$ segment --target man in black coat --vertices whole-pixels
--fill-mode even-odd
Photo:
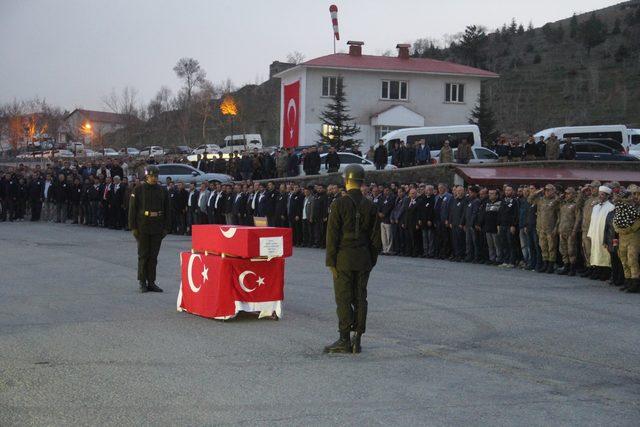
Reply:
[[[377,147],[374,152],[374,163],[377,170],[382,170],[385,168],[388,161],[388,153],[387,149],[384,144],[384,140],[380,139]]]
[[[326,228],[328,216],[328,201],[324,184],[318,184],[316,187],[316,192],[313,205],[313,225],[314,247],[325,248],[326,246]]]
[[[275,209],[274,213],[275,219],[275,223],[277,227],[288,227],[288,221],[287,206],[289,194],[285,184],[281,184],[277,193],[275,203]]]
[[[449,204],[449,208],[448,225],[451,231],[451,237],[453,256],[454,261],[459,262],[463,260],[465,256],[465,244],[464,221],[464,212],[465,206],[464,193],[464,189],[461,185],[454,188],[454,197]]]
[[[518,251],[520,247],[518,241],[518,231],[519,207],[515,192],[511,186],[506,186],[503,199],[498,212],[498,244],[503,255],[502,260],[504,266],[515,267],[518,256]]]
[[[56,211],[56,222],[66,222],[67,218],[67,205],[69,198],[69,186],[66,180],[65,174],[59,174],[58,179],[52,186],[53,200],[55,201]]]
[[[330,147],[329,152],[325,158],[325,168],[329,173],[333,173],[338,172],[341,162],[338,154],[336,151],[335,147]]]
[[[315,175],[319,174],[321,165],[321,160],[316,147],[312,146],[307,154],[304,158],[303,163],[303,169],[306,175]]]
[[[409,195],[406,202],[406,206],[401,225],[405,238],[404,237],[405,246],[404,255],[406,256],[415,257],[419,255],[418,252],[419,245],[417,241],[419,230],[419,209],[417,195],[417,191],[414,187],[409,190]]]
[[[289,221],[289,225],[292,229],[293,244],[296,246],[302,245],[303,241],[302,218],[302,212],[304,200],[304,195],[300,189],[299,184],[294,184],[292,191],[288,193],[287,202],[287,213]]]
[[[175,227],[176,227],[175,232],[180,235],[184,235],[186,233],[187,215],[187,204],[189,196],[189,192],[184,188],[184,184],[182,181],[178,181],[175,192],[175,197],[171,206],[173,207],[175,216],[176,216]]]
[[[299,157],[292,148],[289,148],[288,153],[289,153],[287,163],[287,176],[292,177],[299,175],[299,169],[300,161]]]
[[[38,173],[31,182],[29,186],[29,198],[31,206],[31,221],[39,221],[40,219],[44,194],[44,181],[41,174]]]
[[[419,223],[421,227],[423,246],[423,254],[425,257],[432,258],[435,256],[435,210],[434,212],[435,204],[434,186],[430,185],[426,185],[424,195],[420,198],[419,207]]]
[[[244,224],[245,217],[246,213],[246,194],[242,190],[242,186],[239,184],[235,184],[233,193],[231,199],[231,224],[236,225],[240,225]]]

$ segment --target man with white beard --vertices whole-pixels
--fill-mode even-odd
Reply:
[[[603,186],[599,186],[598,203],[593,206],[592,214],[590,224],[588,231],[588,236],[591,240],[591,246],[590,265],[598,271],[591,277],[598,279],[608,276],[611,265],[610,255],[604,243],[604,232],[608,213],[614,210],[614,206],[609,200],[612,193],[611,187]]]

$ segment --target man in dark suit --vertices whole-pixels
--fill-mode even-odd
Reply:
[[[299,184],[294,184],[292,190],[288,193],[287,200],[287,213],[289,221],[289,226],[291,227],[293,236],[293,243],[295,246],[299,246],[303,243],[302,220],[302,212],[304,201],[304,194],[301,192]]]
[[[299,167],[300,161],[299,157],[292,148],[289,148],[287,164],[287,176],[292,177],[299,175]]]
[[[187,234],[191,236],[192,224],[198,224],[199,206],[198,207],[199,192],[196,186],[196,182],[194,181],[190,183],[188,196],[187,201]]]
[[[316,192],[313,207],[313,221],[314,247],[325,248],[326,246],[326,228],[328,216],[328,200],[324,184],[318,184],[316,187]]]
[[[306,175],[315,175],[319,174],[321,165],[321,159],[316,147],[312,146],[310,150],[303,160],[303,168]]]
[[[242,186],[239,184],[235,184],[234,189],[231,198],[231,224],[236,225],[243,225],[245,219],[247,202],[246,201],[246,194],[242,190]]]
[[[417,191],[414,187],[409,190],[409,196],[406,203],[406,207],[401,226],[405,237],[404,239],[405,243],[405,251],[404,255],[414,257],[418,256],[418,247],[417,236],[419,231],[419,227],[418,223],[419,219],[419,209],[417,197]]]
[[[275,206],[275,214],[274,212],[276,227],[288,227],[288,216],[287,207],[288,203],[289,193],[285,184],[280,184],[278,192],[276,197]]]
[[[384,144],[384,140],[380,138],[379,143],[374,152],[374,163],[377,170],[382,170],[386,167],[388,160],[388,153],[387,149]]]
[[[31,221],[39,221],[43,202],[44,198],[44,180],[42,179],[42,175],[38,173],[36,177],[32,180],[29,186],[29,196],[31,207]]]

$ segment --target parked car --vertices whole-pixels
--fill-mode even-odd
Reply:
[[[244,150],[252,151],[256,148],[260,151],[262,151],[263,147],[262,139],[260,134],[238,134],[234,135],[230,135],[226,136],[220,146],[221,152],[228,154],[236,151],[240,152]]]
[[[150,157],[156,156],[160,156],[164,155],[164,150],[162,147],[158,146],[147,146],[149,147],[145,147],[139,152],[139,156]]]
[[[139,150],[136,148],[131,147],[127,147],[125,148],[121,148],[118,153],[123,156],[137,156],[140,154],[140,150]]]
[[[119,152],[112,148],[105,148],[99,151],[99,152],[102,156],[109,157],[117,157],[120,155]]]
[[[175,182],[181,181],[186,184],[195,181],[198,185],[204,181],[211,182],[220,182],[224,183],[233,181],[232,177],[226,174],[210,173],[206,173],[186,164],[175,163],[173,164],[161,164],[157,165],[159,169],[159,180],[162,184],[166,184],[166,178],[169,177]]]
[[[623,151],[612,148],[602,142],[592,141],[578,141],[573,143],[576,151],[575,160],[600,161],[638,161],[639,159],[632,155],[627,154]],[[560,151],[562,153],[565,144],[561,144]]]
[[[101,155],[102,154],[98,152],[90,149],[85,149],[83,155],[86,157],[100,157]]]
[[[348,152],[337,152],[340,160],[340,166],[338,172],[342,173],[345,167],[351,164],[360,164],[364,169],[366,171],[376,170],[375,164],[369,160],[361,156]],[[321,165],[320,174],[326,174],[329,172],[325,167],[325,161],[327,153],[323,153],[320,155],[321,161]],[[393,170],[398,168],[394,165],[388,164],[385,166],[385,170]],[[300,169],[300,174],[304,175],[303,166],[301,162]]]
[[[58,149],[56,150],[52,150],[53,157],[69,158],[73,158],[74,157],[74,153],[72,151],[64,149]],[[50,157],[51,153],[52,152],[48,152]]]
[[[473,164],[494,163],[498,162],[498,155],[490,149],[483,147],[472,147],[472,151],[473,157],[470,159],[469,164]],[[434,159],[436,163],[440,162],[439,158],[440,152],[438,151],[437,155]],[[454,162],[457,149],[453,149],[453,156]]]
[[[205,152],[209,154],[216,154],[220,151],[222,151],[220,147],[216,144],[203,144],[205,145],[201,145],[196,148],[192,150],[191,154],[204,154]]]
[[[640,159],[640,129],[631,129],[630,132],[630,138],[631,144],[629,150],[629,154],[634,156]]]

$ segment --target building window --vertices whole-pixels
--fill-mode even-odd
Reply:
[[[323,136],[329,138],[329,139],[333,139],[333,130],[334,126],[324,124],[322,125],[322,129],[321,131]]]
[[[373,142],[375,145],[379,140],[379,139],[386,135],[388,133],[395,130],[401,129],[405,128],[402,126],[376,126],[375,129],[375,138]]]
[[[408,81],[384,80],[383,79],[382,84],[381,99],[388,100],[408,100]]]
[[[458,103],[464,103],[464,84],[447,83],[445,86],[445,102]]]
[[[336,95],[338,82],[342,82],[342,77],[336,77],[326,76],[322,78],[322,97],[332,97]]]

